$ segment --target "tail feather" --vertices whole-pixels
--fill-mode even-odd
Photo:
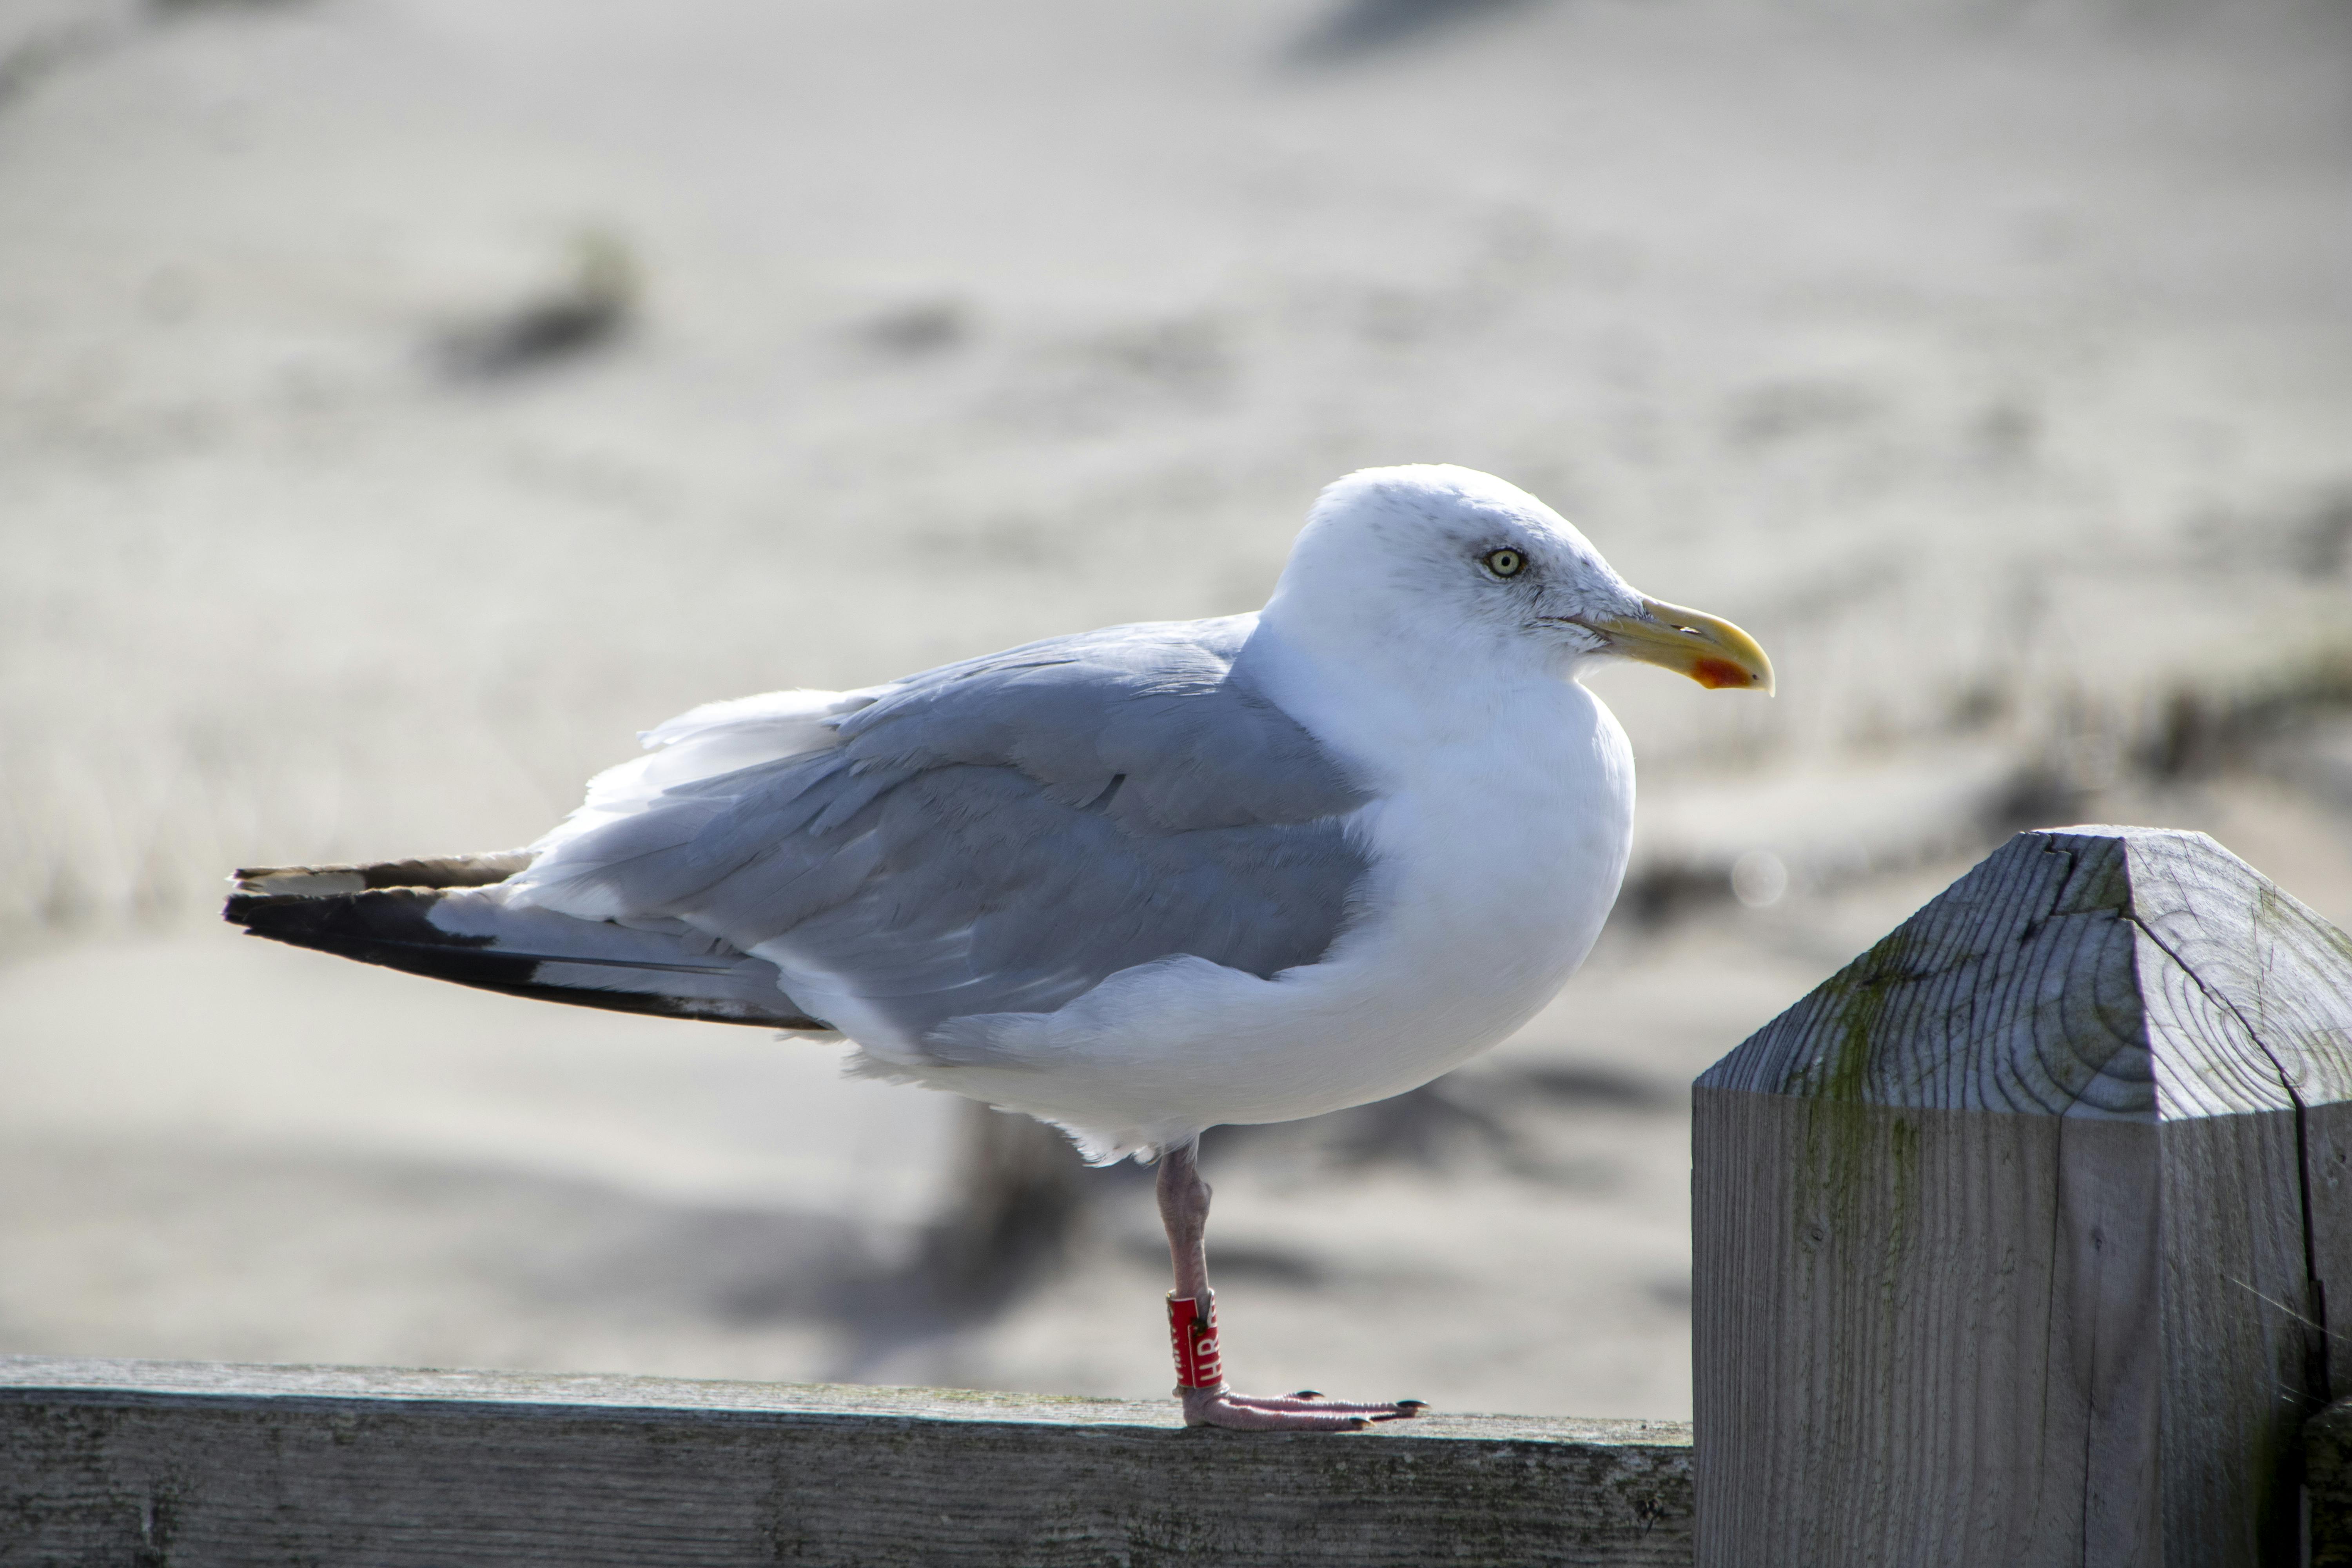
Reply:
[[[382,889],[450,889],[495,885],[530,866],[533,856],[527,849],[462,856],[397,860],[364,865],[242,868],[233,874],[238,894],[316,896]]]
[[[782,990],[775,966],[669,922],[644,930],[507,904],[494,886],[529,863],[528,853],[314,868],[276,868],[239,871],[223,917],[250,934],[405,972],[501,993],[609,1009],[809,1032],[830,1028],[803,1013]]]

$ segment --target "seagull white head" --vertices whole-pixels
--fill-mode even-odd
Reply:
[[[1537,663],[1566,675],[1596,658],[1619,657],[1663,666],[1712,689],[1774,689],[1771,664],[1753,637],[1726,620],[1647,597],[1623,580],[1575,527],[1535,497],[1491,475],[1450,464],[1362,469],[1327,486],[1312,509],[1265,613],[1288,627],[1360,645],[1367,635],[1393,649],[1449,663],[1463,656],[1513,664]]]

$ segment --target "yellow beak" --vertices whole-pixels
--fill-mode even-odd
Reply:
[[[1770,661],[1754,639],[1738,626],[1715,616],[1644,597],[1643,614],[1632,617],[1599,616],[1585,624],[1606,638],[1612,649],[1622,656],[1676,671],[1710,689],[1753,689],[1771,695],[1775,683]]]

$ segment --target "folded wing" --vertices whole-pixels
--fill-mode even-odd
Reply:
[[[1344,821],[1367,797],[1339,762],[1234,668],[1255,617],[1225,620],[1122,627],[1033,645],[832,700],[825,742],[645,792],[625,778],[604,788],[629,810],[587,808],[538,846],[530,868],[489,894],[505,904],[598,923],[677,924],[772,964],[798,1006],[873,1045],[919,1053],[923,1035],[949,1017],[1054,1009],[1121,968],[1183,953],[1264,976],[1317,960],[1340,931],[1366,864]]]

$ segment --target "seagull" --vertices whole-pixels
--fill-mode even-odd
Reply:
[[[1185,1423],[1251,1430],[1355,1430],[1421,1413],[1423,1402],[1343,1403],[1313,1391],[1251,1397],[1226,1385],[1204,1245],[1211,1194],[1196,1159],[1204,1129],[1311,1117],[1413,1089],[1507,1037],[1555,995],[1590,952],[1629,860],[1635,769],[1625,732],[1580,677],[1610,658],[1658,664],[1713,689],[1773,689],[1769,660],[1737,626],[1639,594],[1553,509],[1498,478],[1452,465],[1362,469],[1319,493],[1265,606],[1253,615],[1124,626],[1051,638],[853,691],[785,690],[700,706],[641,736],[645,753],[593,779],[582,806],[532,846],[509,853],[239,872],[225,916],[254,935],[510,994],[848,1040],[851,1072],[955,1093],[1062,1128],[1091,1162],[1152,1161],[1175,1277],[1168,1314]]]

